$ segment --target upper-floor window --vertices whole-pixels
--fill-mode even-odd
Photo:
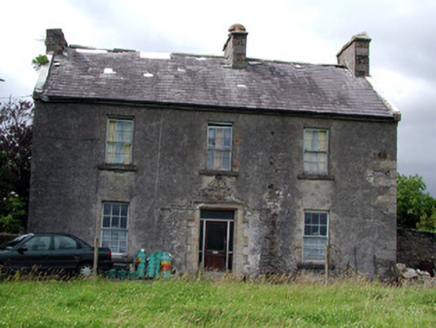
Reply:
[[[306,262],[324,262],[326,255],[326,246],[328,243],[328,212],[304,212],[304,228],[303,251],[303,260]]]
[[[117,254],[123,254],[127,252],[127,241],[129,209],[129,204],[125,203],[109,202],[103,202],[102,215],[101,230],[102,236],[102,246],[111,248],[112,253]]]
[[[111,164],[123,164],[127,165],[132,163],[132,151],[133,129],[133,119],[128,119],[108,118],[107,130],[106,147],[106,163]]]
[[[304,158],[303,169],[305,174],[316,175],[328,175],[328,130],[322,129],[306,128],[308,129],[304,129]]]
[[[231,168],[232,135],[232,123],[209,123],[208,127],[207,136],[207,156],[206,165],[207,169],[216,170],[225,170],[229,171]]]

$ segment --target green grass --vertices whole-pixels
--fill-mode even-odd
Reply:
[[[13,327],[174,327],[183,326],[218,327],[260,327],[264,326],[283,327],[432,327],[436,327],[436,288],[419,286],[395,287],[374,283],[351,281],[336,282],[326,286],[320,283],[301,282],[284,284],[241,282],[229,280],[216,281],[191,279],[144,281],[79,280],[73,279],[69,281],[27,279],[29,280],[0,281],[0,326]]]

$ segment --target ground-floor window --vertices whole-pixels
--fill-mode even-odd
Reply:
[[[109,247],[114,254],[123,254],[127,253],[128,218],[129,214],[129,204],[125,203],[111,202],[104,202],[102,208],[101,234],[102,246],[105,247]]]
[[[304,212],[304,227],[303,250],[303,260],[306,262],[324,262],[326,254],[326,246],[328,243],[328,212],[309,211]]]
[[[233,267],[233,245],[234,223],[234,211],[210,210],[202,210],[200,216],[200,229],[199,260],[199,265],[200,267],[208,270],[231,271]]]

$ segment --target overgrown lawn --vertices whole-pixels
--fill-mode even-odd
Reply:
[[[15,327],[169,327],[185,326],[228,327],[284,326],[303,327],[436,327],[436,288],[420,286],[396,287],[367,282],[349,281],[336,282],[326,286],[320,283],[307,283],[303,282],[283,284],[243,282],[228,280],[215,281],[190,279],[145,281],[77,280],[73,279],[69,281],[45,280],[0,281],[0,326]]]

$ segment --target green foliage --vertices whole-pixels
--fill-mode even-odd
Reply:
[[[397,218],[398,226],[403,228],[416,229],[427,231],[436,231],[436,199],[432,198],[428,192],[426,192],[426,186],[423,180],[419,175],[409,176],[398,174],[397,179]]]
[[[5,103],[0,103],[0,232],[15,233],[21,230],[25,230],[27,219],[27,211],[29,195],[32,133],[33,103],[28,101],[14,101],[10,100]]]
[[[1,211],[4,213],[0,217],[0,231],[10,233],[18,233],[23,230],[20,218],[27,214],[26,209],[26,203],[21,199],[13,192],[7,198],[3,199],[2,205],[3,205],[5,211]]]
[[[46,55],[40,55],[36,57],[32,60],[32,66],[35,68],[33,69],[39,70],[41,66],[42,66],[48,63],[49,61]]]
[[[69,281],[4,281],[0,285],[0,326],[13,327],[163,327],[190,326],[213,327],[412,327],[433,327],[436,320],[436,288],[392,287],[373,283],[350,281],[329,285],[310,283],[277,284],[227,281],[190,281],[172,280],[168,281],[156,280],[151,283],[144,281],[132,281],[116,282],[107,280],[87,281],[73,279]]]

